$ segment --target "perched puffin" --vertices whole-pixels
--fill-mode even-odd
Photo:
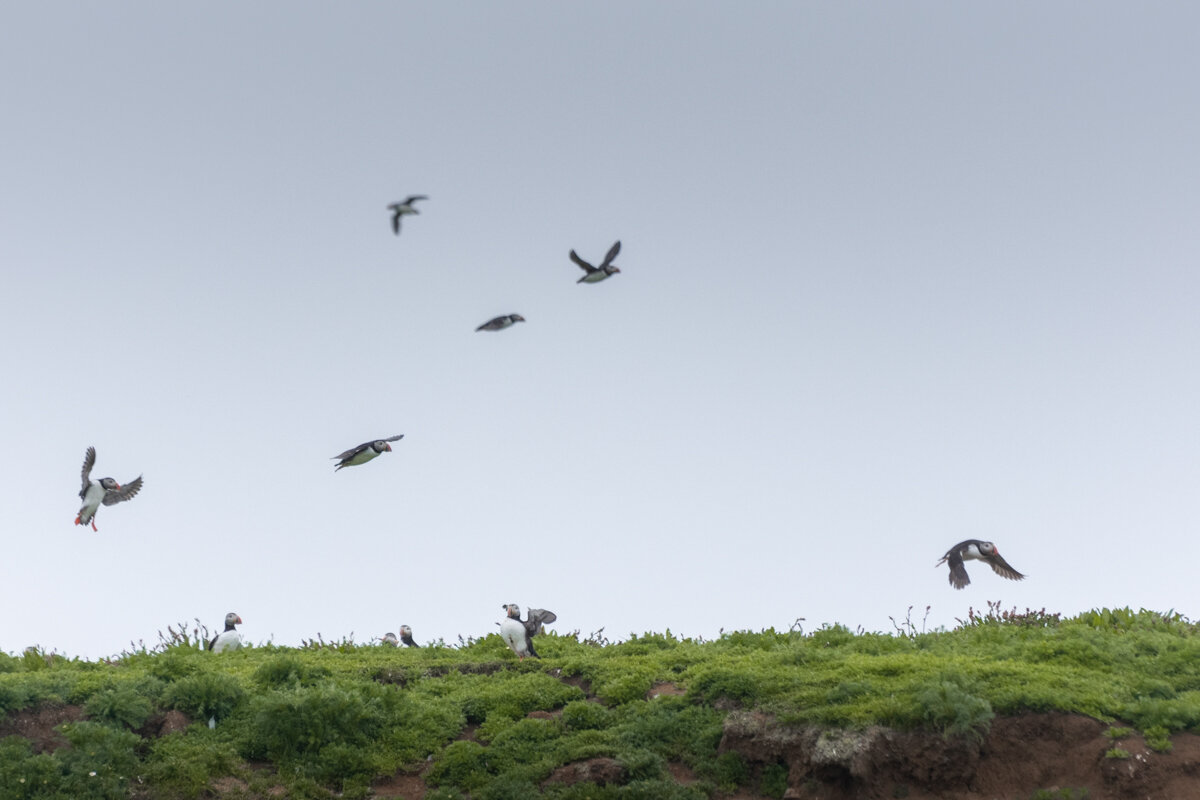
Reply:
[[[516,604],[506,604],[501,607],[506,610],[507,617],[500,625],[500,635],[521,660],[527,656],[539,658],[533,646],[533,639],[542,625],[556,621],[556,615],[552,612],[540,609],[529,609],[526,621],[520,620],[520,607]]]
[[[391,632],[386,632],[381,640],[382,644],[387,646],[396,647],[399,645],[399,641],[395,634]]]
[[[404,215],[415,215],[420,213],[413,204],[417,201],[429,199],[422,195],[411,195],[401,202],[391,204],[387,207],[392,211],[392,226],[395,234],[399,236],[401,225],[401,220]]]
[[[361,444],[331,458],[340,460],[334,471],[337,471],[344,467],[363,464],[375,458],[385,451],[391,452],[393,448],[387,443],[397,441],[403,438],[403,434],[391,437]]]
[[[242,641],[242,636],[234,627],[242,622],[240,615],[230,611],[225,618],[225,628],[223,632],[212,639],[208,645],[208,649],[214,653],[218,653],[228,650],[235,650],[241,647]]]
[[[611,265],[612,260],[616,257],[620,250],[621,244],[618,239],[610,249],[599,267],[594,267],[579,257],[572,248],[569,255],[572,260],[585,271],[585,275],[576,282],[578,283],[584,282],[591,283],[599,282],[620,271],[617,267]]]
[[[971,582],[964,566],[964,559],[973,559],[985,561],[1000,576],[1013,580],[1022,580],[1026,576],[1013,569],[1001,556],[993,542],[970,539],[955,545],[939,560],[935,566],[948,562],[950,567],[949,582],[957,589],[962,589]]]
[[[498,331],[510,327],[517,322],[522,322],[526,321],[524,317],[518,314],[510,314],[497,317],[477,327],[474,331]]]
[[[108,506],[131,499],[138,494],[143,484],[142,475],[131,481],[123,487],[111,477],[105,477],[96,482],[91,481],[89,476],[94,465],[96,454],[94,447],[88,447],[82,467],[82,486],[79,496],[84,502],[75,520],[75,525],[85,525],[90,523],[94,531],[98,531],[94,518],[100,504]]]
[[[412,637],[412,630],[410,626],[406,625],[402,625],[400,628],[400,640],[405,646],[412,647],[419,647]]]

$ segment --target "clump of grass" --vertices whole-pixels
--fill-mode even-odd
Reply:
[[[319,665],[310,665],[298,657],[287,655],[279,655],[262,664],[254,673],[253,679],[255,684],[264,688],[274,688],[311,686],[332,675],[329,669]]]
[[[1129,737],[1135,733],[1134,729],[1127,727],[1110,727],[1104,731],[1104,735],[1108,738],[1114,740],[1118,740]]]
[[[961,679],[951,678],[938,680],[918,691],[916,701],[922,708],[925,721],[941,730],[944,736],[968,736],[980,740],[988,730],[994,714],[990,703],[985,699],[972,693],[965,688]]]
[[[178,709],[191,718],[203,720],[213,719],[219,721],[229,716],[243,700],[246,694],[241,685],[236,679],[229,675],[217,672],[202,672],[180,679],[169,686],[164,692],[163,701],[167,707]]]
[[[1173,749],[1173,745],[1170,739],[1170,732],[1163,726],[1152,726],[1144,731],[1143,735],[1147,745],[1152,750],[1159,753],[1165,753],[1169,752]]]
[[[139,729],[154,711],[154,706],[145,695],[139,693],[130,686],[103,690],[92,696],[85,706],[85,710],[89,718],[132,729]]]
[[[1122,760],[1127,759],[1131,757],[1131,753],[1127,750],[1118,747],[1114,747],[1106,751],[1105,758],[1109,759]]]

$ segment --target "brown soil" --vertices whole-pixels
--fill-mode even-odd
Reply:
[[[1185,733],[1174,736],[1171,753],[1153,753],[1138,734],[1115,742],[1103,734],[1109,726],[1086,716],[1062,714],[1030,714],[994,720],[989,733],[981,740],[942,737],[932,733],[902,733],[881,728],[850,732],[782,726],[766,715],[754,712],[732,712],[727,719],[720,749],[740,753],[752,767],[783,763],[788,769],[788,790],[784,797],[796,800],[991,800],[995,798],[1027,798],[1039,790],[1074,792],[1091,800],[1189,800],[1200,798],[1200,736]],[[1106,753],[1116,745],[1132,754],[1126,759],[1106,758]]]
[[[686,690],[671,682],[656,683],[646,692],[645,700],[651,700],[661,696],[681,696],[686,694]]]
[[[0,738],[15,735],[31,740],[34,753],[51,752],[66,744],[66,740],[55,727],[64,723],[81,721],[84,717],[83,707],[75,705],[42,707],[35,710],[24,710],[10,714],[0,719]]]
[[[427,790],[422,774],[409,774],[401,773],[392,777],[374,782],[372,787],[374,797],[403,798],[403,800],[424,800]]]
[[[625,783],[626,771],[615,759],[603,757],[599,757],[571,763],[558,768],[543,782],[543,786],[556,783],[568,785],[584,782],[591,782],[598,785],[617,784]]]

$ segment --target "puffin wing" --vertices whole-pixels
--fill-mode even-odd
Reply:
[[[597,268],[580,258],[572,248],[569,254],[570,259],[588,274],[595,272]]]
[[[965,569],[963,556],[960,547],[956,547],[949,551],[938,564],[948,562],[950,570],[949,577],[949,581],[952,586],[957,589],[962,589],[970,583],[969,577]]]
[[[602,269],[608,267],[618,254],[620,251],[621,243],[618,239],[607,253],[600,267]]]
[[[409,206],[414,202],[420,200],[425,200],[429,197],[422,195],[411,195],[406,198],[402,205]]]
[[[401,435],[397,435],[379,440],[377,441],[392,442],[398,441],[403,438],[404,438],[404,434],[399,434]]]
[[[493,330],[497,329],[506,317],[496,317],[482,324],[475,329],[476,332],[487,330]]]
[[[123,485],[120,489],[107,491],[102,501],[105,506],[110,506],[120,502],[126,501],[131,499],[138,494],[143,484],[143,480],[142,476],[138,476],[137,478]]]
[[[90,481],[90,473],[93,468],[96,455],[94,447],[88,446],[81,469],[82,485],[79,495],[82,499],[85,497]]]
[[[551,623],[556,620],[556,616],[553,612],[541,609],[534,609],[530,608],[528,612],[527,620],[523,623],[531,636],[536,633],[543,624]]]
[[[1022,580],[1025,576],[1012,568],[997,551],[986,559],[996,574],[1008,579],[1015,580]]]
[[[373,444],[373,441],[363,443],[355,447],[349,449],[340,454],[333,457],[333,459],[346,460],[362,452]]]
[[[392,219],[392,225],[394,232],[394,234],[399,235],[401,226],[401,213],[397,205],[389,206],[394,209]]]

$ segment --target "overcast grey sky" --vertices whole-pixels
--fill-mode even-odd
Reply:
[[[1194,559],[1200,517],[1197,218],[1200,207],[1200,8],[1184,3],[1038,2],[1010,3],[265,3],[231,5],[22,3],[0,9],[0,243],[4,484],[0,651],[38,645],[94,659],[194,616],[215,627],[233,609],[250,641],[379,636],[407,621],[419,641],[491,633],[506,601],[556,610],[555,631],[717,633],[831,621],[883,631],[912,604],[942,626],[991,600],[1067,613],[1116,604],[1200,615]],[[95,477],[146,478],[133,502],[99,509],[99,533],[72,525],[86,446],[98,448]],[[969,561],[972,586],[955,592],[934,563],[954,542],[989,538],[1028,580],[1014,584]],[[330,456],[368,439],[404,433],[391,454],[335,474]],[[569,249],[594,262],[619,238],[621,274],[581,286]],[[386,205],[415,192],[431,197],[394,237]],[[515,311],[529,321],[499,333],[474,333],[480,322]]]

